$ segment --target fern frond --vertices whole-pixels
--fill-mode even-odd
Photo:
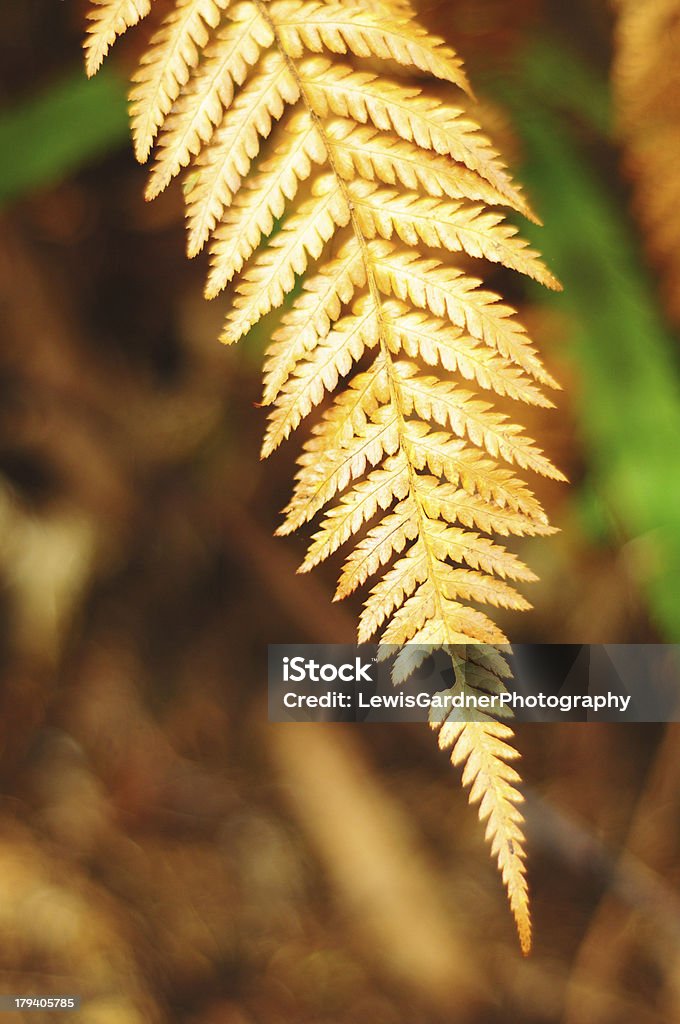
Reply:
[[[191,161],[210,140],[216,127],[220,124],[234,96],[234,89],[244,83],[251,67],[256,65],[262,53],[273,41],[273,32],[253,3],[242,3],[228,13],[232,22],[221,29],[205,52],[198,72],[192,77],[169,118],[159,144],[159,149],[146,191],[146,198],[150,200],[163,191],[175,175]]]
[[[396,354],[402,353],[411,358],[419,357],[428,366],[441,365],[444,369],[459,373],[465,380],[474,380],[481,388],[533,405],[550,408],[554,405],[528,377],[514,364],[469,335],[463,328],[453,326],[418,310],[413,310],[402,303],[387,300],[383,304],[383,316],[390,323],[389,348]]]
[[[276,22],[280,38],[287,52],[293,57],[302,58],[306,51],[321,53],[325,49],[340,54],[351,53],[359,57],[375,57],[395,61],[399,64],[419,70],[459,86],[469,92],[469,85],[460,60],[441,40],[431,37],[424,29],[403,17],[390,16],[389,10],[378,8],[374,14],[359,5],[312,2],[307,3],[287,2],[272,4],[272,16]]]
[[[451,524],[459,523],[466,527],[478,529],[485,533],[503,536],[548,535],[555,532],[551,527],[536,521],[523,513],[506,508],[500,508],[477,495],[442,481],[437,477],[423,476],[423,504],[428,515],[432,518],[440,518]],[[537,579],[531,571],[524,567],[513,577],[529,583]],[[419,454],[417,447],[414,453],[414,464],[419,463]],[[430,469],[434,460],[427,458],[427,465]]]
[[[399,378],[402,407],[407,415],[415,411],[422,421],[432,420],[444,427],[449,427],[458,437],[466,437],[474,444],[494,455],[540,474],[558,479],[564,479],[531,440],[523,436],[521,427],[509,422],[505,414],[493,412],[490,403],[478,400],[469,392],[458,388],[457,384],[432,377],[419,375],[417,366],[411,363],[403,362],[394,365]]]
[[[471,723],[434,720],[430,723],[439,733],[439,745],[441,749],[451,749],[451,761],[456,766],[463,766],[463,784],[470,787],[469,799],[472,804],[479,803],[479,817],[486,825],[486,837],[497,860],[517,925],[522,951],[527,954],[531,945],[531,926],[526,875],[523,830],[523,817],[517,805],[523,800],[516,786],[521,777],[510,763],[520,756],[508,741],[512,738],[512,730],[505,724],[488,720]]]
[[[371,249],[377,286],[385,296],[391,295],[441,318],[446,318],[453,324],[464,329],[474,338],[497,350],[540,382],[548,386],[554,386],[555,382],[546,372],[527,338],[524,330],[514,317],[514,310],[500,302],[499,297],[493,293],[480,289],[481,281],[452,266],[445,266],[438,260],[423,258],[411,250],[402,251],[390,242],[372,242]]]
[[[523,273],[551,288],[557,288],[557,282],[538,256],[517,233],[517,229],[506,224],[502,215],[479,206],[465,208],[461,203],[452,203],[425,196],[382,189],[371,183],[360,179],[350,183],[348,190],[357,211],[359,223],[366,238],[382,237],[389,240],[395,235],[408,245],[416,247],[420,244],[453,252],[465,252],[470,256],[487,259]]]
[[[88,23],[85,43],[86,71],[90,78],[97,72],[110,48],[119,37],[149,14],[151,7],[151,0],[91,0],[90,8],[87,14]]]
[[[245,272],[238,286],[233,311],[229,314],[221,340],[226,343],[238,341],[253,325],[271,310],[279,306],[294,286],[296,275],[301,275],[306,271],[310,258],[317,259],[323,251],[325,245],[339,227],[343,227],[350,221],[350,209],[344,193],[339,187],[335,176],[327,175],[316,180],[313,187],[313,197],[302,204],[299,209],[283,226],[282,231],[273,238],[263,252],[257,256],[249,270]],[[212,297],[212,291],[209,287],[208,297]]]
[[[452,643],[473,643],[503,644],[508,642],[507,638],[488,616],[474,608],[446,598],[437,585],[440,565],[430,556],[430,576],[393,616],[388,626],[383,630],[382,639],[383,644],[399,647],[405,644],[426,645],[436,648],[445,648]]]
[[[360,481],[348,492],[342,495],[339,504],[328,511],[319,530],[314,536],[305,561],[305,565],[313,566],[326,559],[337,550],[367,522],[371,520],[379,508],[385,510],[393,504],[395,498],[405,498],[409,491],[408,463],[402,452],[398,455],[388,458],[381,468],[373,470],[365,479]]]
[[[346,375],[355,363],[360,360],[367,348],[373,348],[380,342],[373,303],[365,297],[354,306],[352,315],[345,317],[336,323],[327,336],[320,340],[305,359],[298,362],[293,373],[281,388],[275,403],[276,407],[271,415],[263,446],[263,452],[265,456],[278,447],[310,412],[313,406],[318,405],[327,393],[334,391],[340,377]]]
[[[400,435],[398,414],[388,406],[380,406],[364,424],[350,434],[350,424],[343,419],[340,423],[329,420],[335,432],[345,434],[342,444],[330,449],[318,460],[313,472],[306,475],[303,491],[309,493],[304,499],[306,516],[312,508],[320,509],[351,482],[361,476],[369,466],[375,466],[387,455],[394,454],[400,447]],[[306,561],[302,566],[305,570],[311,567]],[[324,448],[328,433],[319,447]]]
[[[359,587],[396,553],[402,552],[407,542],[417,537],[416,506],[413,497],[409,495],[375,525],[368,532],[346,559],[336,593],[337,598],[343,598]],[[302,565],[305,570],[312,568],[308,560]]]
[[[294,199],[301,183],[310,176],[314,164],[322,164],[327,158],[327,153],[317,128],[306,111],[294,115],[284,126],[282,137],[273,157],[260,167],[259,171],[246,181],[217,227],[211,251],[212,268],[209,277],[209,288],[217,292],[223,289],[242,268],[264,238],[272,232],[276,219],[282,217],[288,201]],[[195,255],[195,245],[189,255]]]
[[[526,565],[495,538],[550,534],[546,514],[517,469],[561,480],[562,475],[515,421],[495,407],[497,399],[550,407],[544,389],[557,387],[512,308],[469,272],[470,261],[516,271],[552,288],[560,287],[539,256],[504,218],[508,209],[536,218],[477,123],[466,111],[467,80],[457,54],[419,26],[404,0],[378,0],[370,5],[334,0],[245,0],[229,8],[228,0],[176,0],[141,61],[130,98],[136,154],[143,161],[158,142],[146,196],[154,197],[184,168],[189,255],[208,245],[211,264],[205,293],[212,298],[229,286],[232,298],[221,340],[233,343],[275,308],[292,299],[266,350],[263,403],[271,408],[262,454],[267,455],[314,414],[280,533],[287,533],[323,514],[300,570],[306,571],[348,545],[335,599],[371,584],[359,625],[359,640],[399,646],[392,677],[399,683],[435,647],[451,651],[454,667],[463,660],[474,685],[502,688],[508,665],[494,646],[507,640],[483,608],[530,608],[518,586],[536,579]],[[505,725],[441,722],[441,746],[451,746],[485,818],[525,949],[530,935],[515,771]],[[94,69],[115,36],[148,12],[148,2],[98,4],[88,34],[88,67]],[[405,78],[411,71],[462,89],[460,106],[445,102]]]
[[[349,472],[338,472],[347,462],[345,456],[348,452],[351,461],[353,444],[360,446],[364,433],[380,431],[380,425],[371,425],[368,418],[381,407],[381,401],[388,392],[389,386],[384,360],[379,355],[369,370],[350,381],[349,387],[336,398],[330,410],[325,413],[322,421],[313,428],[312,436],[304,445],[305,450],[298,460],[300,465],[292,498],[285,510],[285,519],[276,532],[280,535],[287,534],[309,521],[346,485],[350,478]]]
[[[260,149],[262,140],[270,134],[273,123],[281,118],[287,105],[296,101],[299,95],[298,87],[285,60],[276,51],[267,53],[261,62],[256,74],[248,81],[226,113],[210,145],[200,153],[187,198],[187,213],[189,236],[188,248],[191,255],[199,251],[234,198]]]
[[[517,203],[521,198],[496,159],[497,155],[474,122],[465,117],[462,109],[450,107],[436,100],[425,97],[417,87],[409,87],[382,79],[369,72],[356,72],[345,66],[335,66],[325,59],[313,57],[300,65],[300,78],[310,105],[320,118],[331,114],[348,118],[359,124],[371,124],[377,129],[395,132],[398,137],[425,149],[451,157],[487,181],[503,196]]]
[[[228,6],[229,0],[178,0],[142,57],[130,95],[130,106],[134,146],[137,157],[142,161],[147,159],[159,129],[199,61],[200,56],[210,37],[210,29],[214,29],[219,23],[222,11]]]
[[[354,239],[343,246],[337,257],[323,266],[315,276],[305,282],[302,295],[295,303],[293,309],[284,319],[283,326],[275,333],[273,342],[268,351],[265,364],[265,379],[264,404],[271,404],[298,361],[325,336],[345,305],[351,301],[357,289],[363,287],[366,282],[365,267],[360,247]]]
[[[496,188],[482,176],[463,165],[453,167],[450,160],[427,150],[419,151],[397,137],[379,131],[371,126],[357,125],[350,119],[337,118],[328,124],[327,134],[334,144],[336,170],[345,179],[351,181],[358,177],[370,180],[377,180],[389,185],[400,184],[411,190],[423,189],[427,194],[437,197],[447,196],[452,199],[463,199],[495,205],[507,206],[523,214],[534,223],[538,220],[516,188],[511,194]]]

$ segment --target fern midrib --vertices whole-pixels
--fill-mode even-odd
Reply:
[[[387,372],[391,402],[396,414],[400,450],[403,454],[407,467],[409,482],[409,491],[416,509],[418,524],[418,535],[422,538],[428,561],[428,579],[432,584],[438,616],[448,636],[447,618],[444,612],[443,596],[436,582],[437,578],[434,555],[427,541],[426,525],[429,520],[422,503],[416,481],[417,475],[408,453],[408,437],[399,397],[399,386],[394,368],[394,363],[387,340],[389,329],[383,316],[382,297],[378,287],[367,242],[357,218],[351,193],[347,183],[339,172],[334,155],[334,147],[322,121],[313,108],[307,96],[303,80],[299,74],[295,62],[285,50],[276,25],[263,0],[255,0],[255,4],[272,31],[276,44],[299,88],[300,94],[325,145],[331,170],[335,177],[350,212],[350,222],[360,248],[366,272],[368,287],[375,307],[379,328],[379,344]]]

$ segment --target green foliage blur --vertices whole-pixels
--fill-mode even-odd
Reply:
[[[680,342],[665,322],[633,225],[622,206],[624,195],[589,158],[585,139],[592,145],[614,140],[608,85],[565,47],[545,38],[521,54],[516,78],[508,89],[496,80],[493,91],[505,102],[524,146],[524,162],[519,174],[545,220],[545,227],[526,229],[564,285],[564,293],[557,298],[535,290],[535,303],[557,305],[569,316],[568,357],[581,384],[577,397],[577,421],[588,455],[585,480],[575,498],[585,512],[584,526],[616,539],[619,522],[626,537],[643,541],[637,567],[657,626],[666,641],[680,642]]]
[[[127,137],[126,86],[119,74],[107,67],[89,83],[81,69],[77,69],[65,79],[52,85],[38,95],[22,101],[0,112],[0,208],[34,190],[54,186],[88,162],[104,155],[123,143]]]

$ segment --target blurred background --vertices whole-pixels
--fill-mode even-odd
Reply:
[[[216,343],[225,305],[201,298],[205,264],[185,260],[180,188],[144,204],[145,173],[131,157],[125,113],[126,78],[146,35],[131,31],[97,78],[88,83],[82,70],[83,4],[74,0],[3,0],[0,17],[0,991],[82,994],[86,1024],[175,1021],[190,1024],[493,1024],[497,1023],[658,1024],[680,1020],[680,743],[674,726],[545,725],[521,728],[536,951],[522,960],[500,881],[455,773],[424,726],[268,726],[264,680],[267,642],[351,642],[357,606],[330,604],[336,564],[296,577],[306,538],[272,538],[290,484],[297,445],[260,464],[260,367],[272,320],[232,350]],[[546,227],[527,230],[565,286],[555,296],[500,272],[492,283],[515,302],[564,388],[557,411],[524,410],[524,421],[572,483],[538,487],[559,534],[520,549],[542,580],[531,588],[535,612],[500,621],[514,641],[557,643],[680,642],[680,106],[678,1],[452,0],[434,7],[422,1],[423,20],[462,53],[478,93],[478,115],[510,162]]]

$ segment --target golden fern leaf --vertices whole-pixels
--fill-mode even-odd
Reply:
[[[93,0],[93,4],[88,14],[87,36],[85,42],[86,70],[89,77],[96,73],[109,50],[117,38],[149,14],[152,0]]]
[[[232,202],[259,151],[262,140],[270,134],[273,123],[281,117],[287,104],[294,103],[299,96],[298,87],[281,55],[275,52],[267,52],[255,74],[246,83],[226,113],[210,144],[199,153],[187,197],[187,212],[189,231],[188,251],[192,256],[201,249]],[[211,279],[211,291],[216,288]]]
[[[222,340],[229,343],[236,341],[249,331],[251,327],[272,309],[282,304],[286,296],[293,288],[296,276],[305,273],[310,258],[317,260],[338,228],[347,225],[350,219],[350,208],[343,190],[339,187],[336,176],[330,174],[316,179],[312,189],[312,194],[284,224],[282,229],[253,261],[249,269],[243,273],[234,302],[234,308],[228,317]]]
[[[130,96],[130,107],[135,150],[138,160],[145,161],[149,155],[157,133],[198,63],[202,52],[210,38],[210,30],[219,24],[222,12],[228,6],[229,0],[177,0],[176,6],[170,12],[142,58]]]
[[[522,798],[516,786],[521,777],[509,763],[520,755],[507,741],[512,738],[512,730],[505,724],[489,720],[470,722],[439,721],[435,718],[431,725],[439,731],[439,744],[442,749],[451,748],[451,760],[454,765],[463,765],[463,784],[470,787],[469,802],[480,804],[479,814],[482,821],[487,821],[486,836],[497,859],[503,880],[508,890],[511,907],[517,924],[522,951],[527,954],[531,945],[531,926],[523,840],[523,817],[517,806]]]
[[[678,49],[680,45],[680,0],[646,0],[643,4],[629,0],[618,0],[618,18],[614,70],[614,83],[618,125],[624,146],[625,167],[634,184],[635,211],[644,230],[650,259],[660,273],[663,300],[670,317],[680,327],[680,140],[680,67],[678,63]]]
[[[292,57],[301,58],[308,52],[322,53],[326,50],[340,54],[351,53],[359,57],[374,57],[393,60],[402,65],[415,68],[470,91],[459,57],[439,39],[429,36],[425,30],[402,14],[390,10],[388,6],[378,7],[372,12],[340,3],[315,2],[303,3],[289,1],[272,5],[272,17],[276,20],[278,35],[287,53]]]
[[[433,648],[445,647],[457,665],[465,661],[468,684],[502,688],[508,665],[494,646],[506,642],[504,634],[478,606],[529,608],[513,584],[536,579],[516,555],[492,538],[552,533],[541,505],[516,469],[564,479],[521,428],[493,405],[495,397],[551,407],[543,387],[556,387],[514,311],[467,270],[470,263],[502,265],[554,288],[559,284],[500,211],[505,208],[536,218],[466,107],[443,102],[403,78],[410,71],[468,90],[459,56],[417,24],[406,2],[380,0],[369,7],[347,0],[246,0],[230,8],[227,0],[176,0],[135,73],[131,110],[136,152],[142,161],[158,143],[147,195],[153,197],[184,167],[190,256],[209,243],[208,297],[230,286],[234,293],[221,340],[234,342],[302,285],[273,336],[265,358],[264,404],[272,407],[262,455],[270,453],[319,407],[279,533],[287,533],[324,512],[301,569],[308,570],[350,542],[335,597],[342,598],[375,577],[359,623],[359,639],[398,647],[392,678],[402,682]],[[525,951],[530,933],[517,789],[507,726],[487,721],[441,724],[440,741],[464,767],[503,875]],[[148,6],[140,1],[124,14],[120,31]],[[112,29],[102,25],[99,49],[105,52]],[[98,60],[89,37],[88,68]]]
[[[225,287],[240,270],[264,238],[272,232],[276,219],[281,217],[285,210],[287,201],[294,199],[301,183],[309,177],[314,163],[323,164],[327,156],[326,151],[317,129],[308,112],[304,111],[295,114],[280,135],[281,141],[274,151],[273,157],[261,166],[256,182],[246,181],[215,230],[215,240],[211,249],[212,265],[208,288],[218,291]],[[189,253],[194,254],[196,246]]]
[[[536,217],[518,192],[505,192],[496,188],[488,181],[463,165],[452,165],[451,161],[434,153],[419,151],[390,134],[381,132],[371,126],[357,125],[349,119],[338,118],[328,124],[326,134],[334,143],[334,162],[337,173],[349,181],[358,178],[377,180],[389,185],[400,184],[411,190],[421,189],[430,195],[437,197],[446,196],[452,199],[464,199],[512,208],[536,223]]]
[[[431,197],[379,188],[371,182],[359,179],[348,184],[348,192],[354,204],[360,226],[366,238],[382,237],[389,240],[395,235],[408,245],[414,246],[423,245],[486,259],[520,271],[551,287],[556,287],[556,280],[546,269],[539,258],[517,234],[516,229],[503,221],[503,217],[480,206],[465,207],[460,203],[445,202]]]
[[[231,21],[218,32],[215,39],[205,50],[198,72],[192,77],[173,110],[160,141],[159,150],[146,192],[147,199],[153,199],[167,186],[170,181],[210,139],[232,101],[235,87],[245,82],[249,68],[257,63],[262,53],[273,41],[271,29],[254,4],[243,3],[227,11]]]
[[[310,351],[305,359],[298,362],[293,373],[281,387],[281,396],[286,395],[286,400],[278,403],[271,416],[263,447],[263,453],[273,451],[327,394],[335,390],[340,378],[347,374],[368,348],[378,346],[379,334],[372,306],[365,298],[358,301],[351,315],[337,321],[327,335]]]
[[[336,257],[320,268],[317,274],[303,284],[303,291],[293,308],[284,318],[283,325],[273,336],[273,342],[268,351],[265,364],[265,380],[264,403],[269,405],[276,398],[282,386],[299,361],[326,335],[346,304],[350,302],[357,288],[362,288],[366,281],[364,264],[361,249],[354,239],[345,244]]]
[[[419,311],[410,309],[402,303],[386,301],[384,307],[393,327],[390,348],[396,354],[402,352],[410,358],[419,358],[429,366],[441,365],[444,369],[459,373],[464,379],[476,382],[482,388],[529,404],[551,408],[553,404],[530,379],[512,363],[472,337],[465,331]]]

